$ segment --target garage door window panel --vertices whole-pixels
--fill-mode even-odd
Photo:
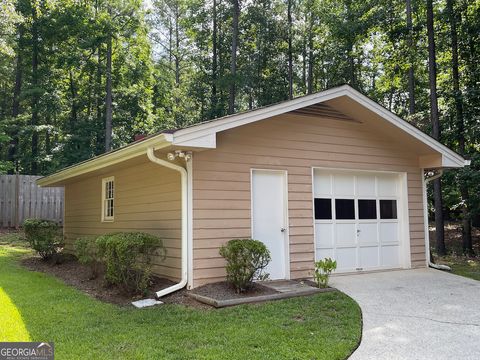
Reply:
[[[335,209],[336,219],[339,220],[355,220],[355,203],[354,199],[335,199]]]
[[[331,199],[323,198],[315,198],[314,204],[315,206],[315,219],[318,220],[331,220],[332,218],[332,203]]]
[[[397,204],[396,200],[380,200],[380,218],[383,219],[397,219]]]
[[[374,198],[373,200],[359,199],[358,202],[358,217],[360,220],[364,220],[377,219],[377,206],[376,201]]]

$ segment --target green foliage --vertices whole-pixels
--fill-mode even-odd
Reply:
[[[219,251],[220,255],[226,259],[227,265],[226,264],[227,279],[235,288],[237,292],[243,292],[247,290],[252,286],[253,280],[258,279],[265,279],[269,275],[262,272],[271,260],[270,253],[266,246],[261,241],[249,239],[235,239],[228,241],[228,244],[222,246]]]
[[[99,249],[96,243],[96,237],[90,236],[87,236],[76,239],[74,246],[75,248],[75,253],[79,262],[90,267],[91,271],[91,278],[95,278],[99,275],[102,259],[99,252]]]
[[[328,287],[329,277],[331,273],[335,270],[337,266],[337,262],[330,258],[326,258],[315,262],[314,278],[319,288],[324,288]]]
[[[49,259],[60,251],[63,245],[63,239],[60,228],[57,223],[49,220],[35,219],[26,219],[23,224],[25,236],[31,247],[45,260]]]
[[[124,291],[132,293],[145,293],[151,278],[151,262],[153,256],[159,256],[164,258],[166,254],[166,250],[163,245],[163,241],[154,235],[140,232],[132,232],[128,233],[116,233],[99,236],[96,240],[96,246],[95,255],[102,259],[105,264],[106,269],[105,278],[107,282],[121,287]],[[87,255],[85,259],[89,259],[91,255]]]
[[[114,148],[129,143],[136,134],[182,127],[227,114],[230,85],[235,84],[235,110],[242,111],[288,99],[290,79],[295,97],[347,82],[427,133],[431,132],[428,79],[425,2],[412,1],[412,28],[406,26],[406,1],[296,0],[240,1],[241,7],[236,74],[231,75],[232,1],[154,0],[146,11],[140,0],[85,1],[47,0],[41,2],[4,0],[0,6],[0,90],[0,172],[12,172],[17,168],[22,173],[47,174],[104,152],[106,110],[105,105],[107,40],[112,38],[113,142]],[[445,0],[438,0],[434,6],[440,118],[442,133],[440,141],[473,160],[471,168],[444,176],[442,189],[448,217],[459,218],[461,209],[466,203],[469,219],[480,218],[478,167],[480,163],[480,99],[478,89],[480,81],[480,1],[454,2],[453,9],[457,21],[460,95],[453,88],[451,26]],[[409,111],[409,69],[414,73],[414,112]],[[463,126],[461,131],[457,120],[456,97],[462,100]],[[461,199],[458,182],[467,183],[470,199]],[[464,136],[465,152],[461,148],[460,130]],[[289,5],[291,9],[291,21],[286,17]],[[289,58],[292,62],[290,77]]]

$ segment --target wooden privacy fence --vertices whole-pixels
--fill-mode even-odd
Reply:
[[[41,176],[21,175],[0,175],[0,227],[16,227],[21,226],[24,220],[29,218],[46,219],[53,220],[63,224],[64,189],[60,187],[42,188],[36,185],[36,180]]]

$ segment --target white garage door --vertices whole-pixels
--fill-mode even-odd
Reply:
[[[337,272],[347,272],[401,267],[404,262],[401,239],[401,178],[400,174],[338,171],[334,172],[320,169],[314,169],[314,191],[316,256],[317,260],[329,257],[337,260]]]

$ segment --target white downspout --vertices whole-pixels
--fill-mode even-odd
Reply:
[[[156,292],[156,297],[159,298],[183,288],[187,285],[188,279],[188,267],[187,265],[188,257],[188,205],[187,196],[188,192],[187,177],[187,173],[186,169],[180,166],[159,158],[155,156],[153,146],[147,149],[147,155],[150,161],[164,167],[166,167],[174,170],[180,172],[181,176],[181,278],[180,282],[169,287]]]
[[[425,239],[426,257],[426,261],[428,266],[436,269],[443,270],[451,271],[451,268],[445,265],[434,264],[430,260],[430,251],[429,236],[428,213],[427,187],[429,182],[441,177],[443,175],[443,171],[441,168],[437,174],[425,180],[424,172],[422,169],[423,191],[423,195],[424,217],[424,225]]]

